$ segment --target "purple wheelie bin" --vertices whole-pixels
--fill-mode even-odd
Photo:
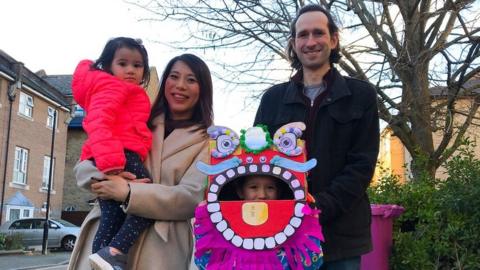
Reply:
[[[389,205],[371,204],[372,219],[371,230],[373,247],[372,251],[362,256],[361,261],[361,270],[389,270],[389,257],[391,253],[392,243],[392,236],[393,220],[401,215],[405,210],[402,206],[394,205]]]

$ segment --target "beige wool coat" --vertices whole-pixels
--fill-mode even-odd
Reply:
[[[194,215],[195,208],[202,199],[206,181],[204,176],[196,168],[194,164],[198,161],[208,162],[208,140],[205,130],[193,131],[195,127],[175,129],[164,141],[164,118],[162,114],[153,123],[157,126],[153,134],[153,145],[145,164],[151,174],[153,183],[149,184],[137,183],[131,183],[131,194],[126,213],[145,217],[156,220],[154,225],[144,231],[129,252],[128,263],[128,269],[143,270],[177,270],[188,269],[191,262],[193,247],[192,229],[190,220]],[[81,231],[70,259],[68,270],[83,270],[91,269],[88,262],[88,257],[91,253],[92,241],[98,226],[100,213],[99,205],[96,205],[87,216],[81,227]],[[82,161],[74,168],[79,186],[89,189],[92,177],[101,179],[102,175],[96,170],[91,161]]]

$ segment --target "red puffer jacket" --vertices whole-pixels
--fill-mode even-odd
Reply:
[[[124,168],[125,162],[124,148],[137,153],[144,161],[151,146],[152,136],[146,124],[150,113],[150,101],[144,89],[138,85],[122,81],[103,71],[91,69],[92,61],[83,59],[78,65],[73,75],[72,84],[72,90],[74,98],[77,102],[86,112],[83,122],[83,127],[88,136],[83,146],[80,160],[94,158],[97,168],[104,173],[110,171]]]

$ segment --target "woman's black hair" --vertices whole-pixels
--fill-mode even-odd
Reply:
[[[332,37],[334,33],[339,33],[339,28],[335,23],[332,16],[326,9],[321,6],[317,4],[311,4],[303,7],[299,10],[296,16],[292,22],[290,26],[290,41],[289,41],[286,49],[287,53],[287,56],[291,63],[291,67],[297,70],[301,70],[303,66],[293,48],[293,40],[296,36],[296,23],[300,16],[308,12],[321,12],[325,14],[328,20],[328,25],[329,33]],[[338,63],[341,57],[340,52],[340,42],[338,42],[336,47],[332,49],[329,59],[330,64]]]
[[[122,48],[126,48],[139,51],[142,57],[144,72],[143,70],[142,83],[145,87],[148,85],[150,78],[150,72],[149,67],[148,56],[147,52],[140,39],[135,39],[127,37],[117,37],[109,40],[106,44],[99,58],[93,63],[92,67],[95,69],[102,70],[111,74],[112,74],[111,68],[115,53],[118,49]]]
[[[167,101],[165,95],[165,91],[166,81],[175,63],[180,61],[186,64],[192,71],[199,85],[200,90],[199,99],[195,107],[190,121],[201,126],[199,127],[206,130],[213,122],[213,88],[210,70],[204,61],[198,57],[192,54],[182,54],[171,59],[168,63],[162,75],[158,96],[152,106],[150,117],[148,121],[148,126],[152,129],[154,128],[153,121],[156,117],[163,113],[165,113],[167,119],[169,117],[169,113]]]

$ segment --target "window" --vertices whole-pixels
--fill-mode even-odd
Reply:
[[[19,230],[26,229],[32,229],[32,220],[21,220],[14,222],[10,227],[10,229],[21,229]]]
[[[41,210],[42,212],[46,212],[47,206],[47,202],[43,202]]]
[[[51,158],[48,156],[44,156],[43,169],[42,185],[42,189],[48,189],[48,184],[50,172],[50,166]],[[50,188],[53,189],[54,176],[55,168],[55,159],[53,159],[52,168],[52,180],[51,178]]]
[[[19,113],[23,115],[31,118],[32,116],[34,104],[33,103],[33,98],[30,96],[24,93],[20,93],[20,99],[19,104],[20,102],[19,109]]]
[[[20,147],[16,147],[15,150],[15,158],[14,165],[13,182],[17,184],[21,184],[25,185],[27,181],[27,176],[28,154],[28,150]]]
[[[45,221],[44,219],[35,219],[37,220],[33,220],[32,224],[32,228],[35,229],[44,229]]]
[[[85,113],[84,112],[83,108],[81,106],[77,104],[78,105],[75,105],[74,109],[74,113],[75,117],[79,116],[78,117],[84,116]]]
[[[20,218],[20,209],[10,209],[10,212],[8,216],[9,216],[9,220],[15,220]]]
[[[54,118],[55,120],[55,126],[58,126],[58,111],[51,107],[48,107],[47,114],[48,114],[47,119],[47,127],[52,128],[53,128],[54,124]],[[55,115],[56,113],[56,117]]]
[[[6,221],[33,217],[34,207],[24,206],[18,206],[6,205]]]
[[[50,220],[49,221],[49,228],[52,229],[57,229],[61,227],[59,225],[55,223]]]

